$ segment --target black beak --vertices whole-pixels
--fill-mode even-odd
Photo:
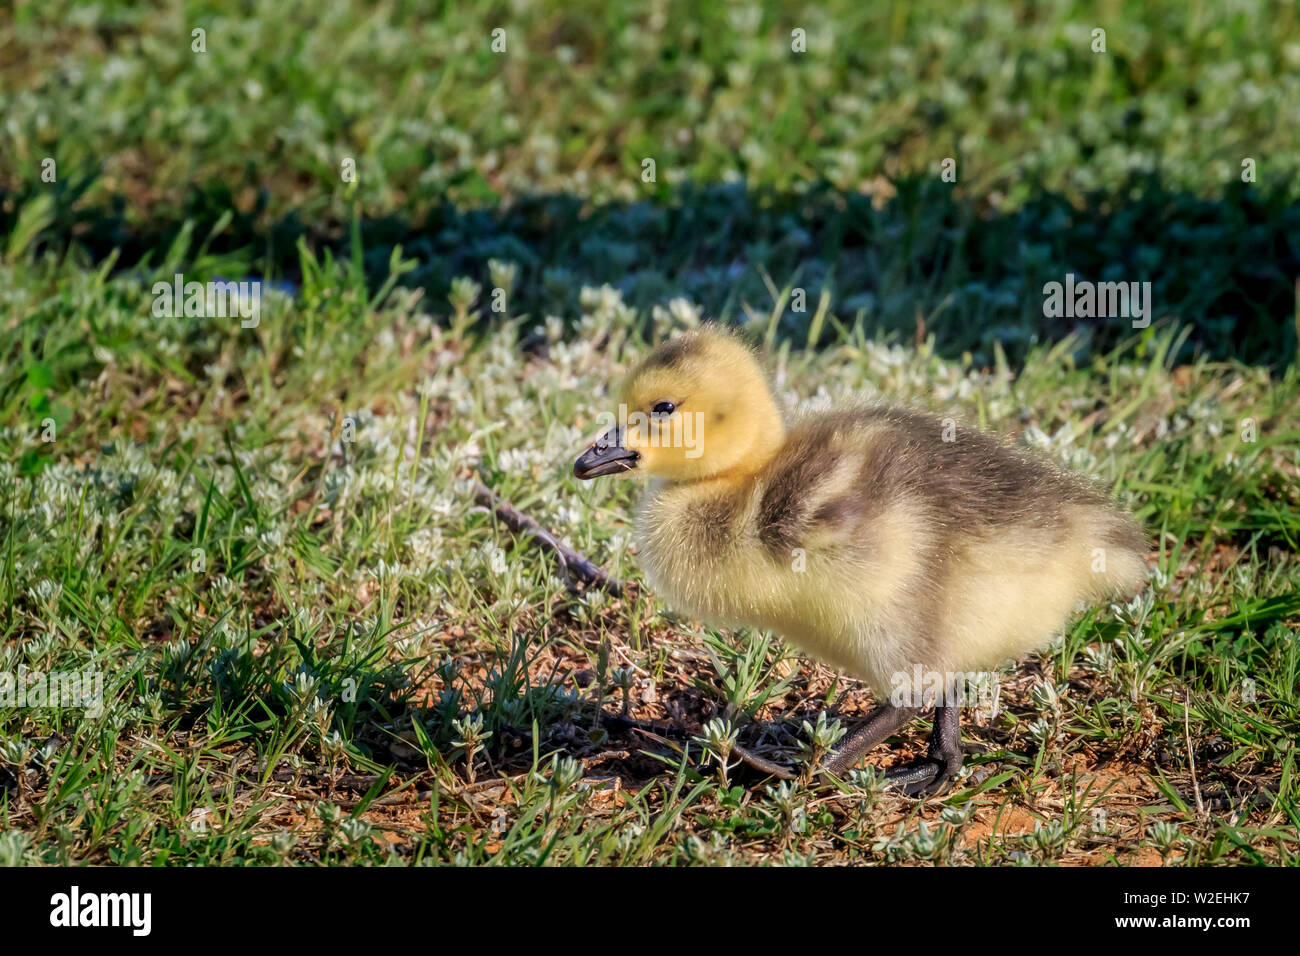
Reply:
[[[573,470],[576,477],[584,480],[604,475],[622,472],[635,468],[640,456],[638,452],[626,448],[623,444],[623,432],[621,428],[616,428],[604,434],[575,461]]]

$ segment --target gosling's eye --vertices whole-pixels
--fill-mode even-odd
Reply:
[[[675,411],[676,407],[675,403],[668,401],[663,401],[653,405],[652,413],[654,416],[663,417],[670,415]]]

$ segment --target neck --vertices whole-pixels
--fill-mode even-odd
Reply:
[[[748,489],[768,466],[784,444],[785,438],[784,426],[773,408],[770,422],[756,432],[754,440],[736,462],[722,470],[695,477],[684,477],[672,479],[660,479],[659,488],[678,489],[707,494]]]
[[[752,479],[766,468],[784,445],[786,438],[785,424],[770,395],[766,393],[760,407],[749,410],[747,414],[758,419],[750,444],[735,465],[728,469],[725,474]]]

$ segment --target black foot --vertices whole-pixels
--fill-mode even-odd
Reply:
[[[960,739],[960,718],[958,709],[954,706],[936,708],[929,754],[924,760],[888,771],[885,775],[886,784],[897,788],[910,797],[932,796],[946,791],[957,777],[963,761]]]
[[[881,743],[915,716],[917,712],[916,708],[900,707],[886,704],[879,707],[870,714],[845,738],[841,741],[836,751],[828,754],[819,767],[818,771],[841,775],[852,767],[865,753]]]
[[[916,798],[937,795],[947,790],[955,778],[960,762],[951,771],[947,763],[937,759],[928,758],[886,771],[884,779],[886,785],[900,791],[906,796]]]

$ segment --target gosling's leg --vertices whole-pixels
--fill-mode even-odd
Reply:
[[[917,708],[902,707],[886,704],[874,710],[845,738],[836,751],[830,754],[822,761],[819,771],[839,775],[851,768],[865,753],[877,746],[917,714]]]
[[[887,784],[896,786],[909,796],[924,796],[936,794],[945,790],[956,777],[963,761],[960,739],[960,712],[956,706],[936,707],[929,751],[927,759],[886,772],[885,777]]]

